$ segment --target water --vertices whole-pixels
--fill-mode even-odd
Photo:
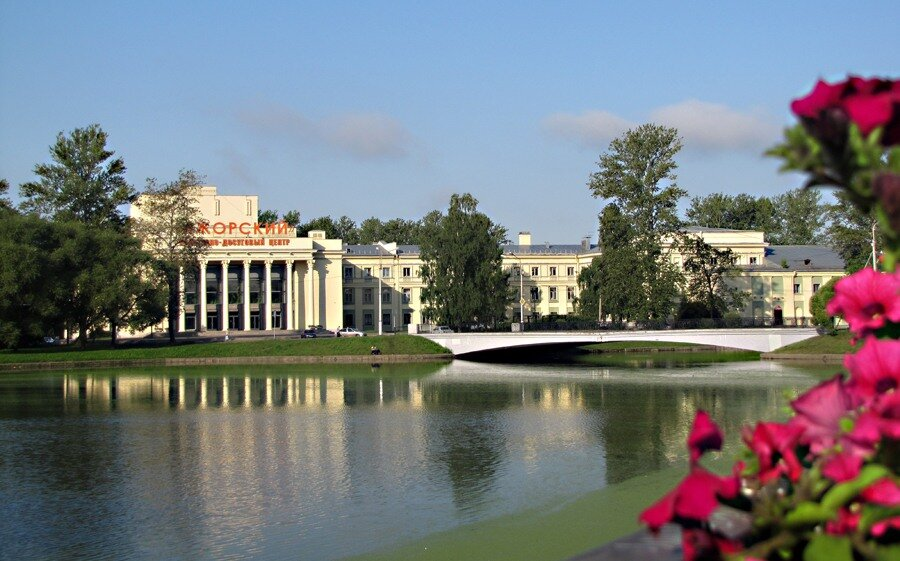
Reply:
[[[816,383],[817,377],[798,368],[756,361],[709,365],[628,366],[480,364],[456,360],[450,365],[314,366],[134,370],[0,376],[0,559],[286,559],[333,560],[388,551],[433,535],[536,509],[559,509],[583,495],[665,469],[685,460],[684,442],[696,407],[708,410],[733,440],[742,424],[780,415],[787,398]]]

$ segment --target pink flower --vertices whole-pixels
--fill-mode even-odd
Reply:
[[[810,132],[829,144],[839,144],[845,142],[847,122],[856,123],[862,133],[867,135],[877,127],[884,127],[882,142],[886,147],[900,142],[900,85],[898,81],[878,78],[865,79],[851,75],[846,81],[831,84],[820,80],[809,95],[792,101],[791,109],[799,117]]]
[[[818,454],[833,447],[842,433],[841,420],[853,413],[857,402],[844,386],[841,375],[837,375],[833,378],[814,387],[790,403],[796,414],[788,423],[802,430],[801,443],[808,444],[813,454]]]
[[[690,453],[691,464],[695,464],[706,450],[720,450],[723,442],[723,436],[721,431],[717,425],[711,420],[707,412],[699,409],[696,414],[692,429],[687,442]]]
[[[866,502],[888,507],[894,507],[900,505],[900,487],[889,478],[885,477],[877,481],[863,490],[860,495]]]
[[[694,561],[718,559],[722,559],[722,554],[730,554],[739,552],[743,549],[743,545],[740,541],[726,539],[704,529],[692,528],[684,528],[682,532],[683,561]]]
[[[836,482],[842,482],[852,480],[859,474],[863,461],[863,457],[843,453],[831,456],[825,462],[822,469],[823,475]]]
[[[648,525],[651,531],[657,532],[662,526],[678,517],[698,521],[706,521],[718,505],[718,496],[728,499],[735,497],[739,490],[740,483],[737,477],[732,476],[720,477],[701,468],[694,468],[688,476],[671,492],[666,495],[656,503],[641,513],[639,521]]]
[[[803,428],[785,424],[766,422],[759,422],[752,431],[746,426],[742,432],[742,437],[747,446],[758,457],[760,483],[764,484],[784,474],[788,476],[791,481],[797,481],[802,471],[802,467],[795,453],[795,448],[802,433]]]
[[[827,312],[832,315],[842,315],[850,325],[850,329],[858,336],[864,336],[870,332],[883,326],[886,319],[895,322],[900,322],[900,273],[884,274],[866,268],[838,281],[835,286],[835,297],[827,304]]]
[[[867,401],[900,387],[900,340],[880,340],[869,335],[861,349],[854,354],[845,355],[844,364],[851,376],[848,385],[848,389],[857,396]]]
[[[858,527],[861,517],[861,513],[855,513],[846,508],[841,508],[838,512],[838,516],[836,520],[827,521],[825,528],[826,533],[834,535],[843,535],[855,532]]]

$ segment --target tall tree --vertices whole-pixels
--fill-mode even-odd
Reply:
[[[506,309],[512,297],[508,282],[509,273],[503,272],[501,244],[506,241],[506,229],[495,224],[484,214],[477,210],[477,200],[470,194],[453,194],[446,215],[431,213],[427,220],[420,247],[423,264],[421,274],[425,286],[422,291],[423,313],[430,320],[464,330],[471,324],[494,325],[505,317]]]
[[[606,153],[602,154],[598,162],[599,170],[592,175],[589,187],[595,197],[612,200],[630,225],[636,257],[632,268],[633,290],[640,295],[641,310],[635,319],[651,318],[660,319],[667,317],[673,310],[679,275],[662,248],[663,238],[672,237],[679,231],[681,224],[676,212],[679,199],[687,194],[677,184],[675,156],[682,145],[676,129],[652,124],[646,124],[625,132],[623,136],[612,141]]]
[[[603,210],[600,216],[599,242],[601,255],[593,261],[589,269],[596,268],[596,274],[594,286],[597,292],[595,299],[597,310],[601,312],[603,317],[610,316],[617,321],[645,318],[643,306],[644,291],[635,287],[644,284],[639,276],[635,275],[636,271],[635,267],[639,260],[639,255],[634,245],[634,230],[615,204],[608,204]],[[583,288],[590,288],[587,284]]]
[[[855,272],[871,264],[872,227],[876,224],[876,219],[872,213],[866,213],[839,193],[836,202],[826,206],[826,215],[829,224],[826,243],[836,251],[844,261],[847,273]],[[880,247],[882,243],[880,230],[875,228],[876,247]]]
[[[10,199],[5,196],[9,190],[9,185],[7,179],[0,179],[0,214],[13,211],[14,210],[13,205]]]
[[[261,224],[273,224],[279,222],[283,222],[292,227],[298,227],[300,224],[300,213],[296,210],[285,212],[279,219],[279,212],[276,210],[259,210],[258,213],[257,222]]]
[[[775,210],[775,228],[767,238],[770,243],[777,245],[811,245],[820,243],[823,239],[822,232],[824,221],[825,208],[821,203],[820,190],[798,188],[772,198],[772,204]]]
[[[75,129],[68,137],[60,132],[54,145],[49,148],[53,164],[36,164],[34,172],[40,179],[21,185],[20,192],[23,198],[23,209],[37,212],[42,216],[65,220],[75,220],[94,226],[122,226],[126,220],[119,207],[134,200],[135,190],[126,182],[124,175],[126,170],[123,158],[113,158],[114,152],[106,149],[107,135],[97,124],[81,129]]]
[[[399,244],[418,244],[420,240],[420,234],[421,222],[417,221],[398,218],[382,221],[374,216],[363,221],[360,225],[359,232],[359,236],[361,243],[373,243],[377,241],[384,241],[395,242]]]
[[[686,212],[686,217],[689,223],[697,226],[743,230],[754,230],[763,231],[768,235],[775,230],[774,208],[771,200],[763,196],[756,198],[746,194],[740,194],[733,196],[720,193],[714,193],[706,196],[693,197]]]
[[[723,317],[726,311],[743,307],[744,293],[728,282],[739,275],[740,271],[734,263],[734,255],[730,249],[718,249],[708,244],[699,236],[684,236],[678,245],[684,259],[683,267],[686,279],[685,286],[688,299],[702,304],[710,318]]]
[[[154,265],[168,287],[168,330],[170,342],[174,343],[178,319],[181,308],[180,293],[180,274],[193,272],[198,268],[198,260],[208,251],[208,245],[199,233],[198,225],[202,221],[197,198],[198,188],[202,183],[202,177],[190,170],[181,170],[177,181],[161,184],[154,179],[148,179],[145,190],[135,204],[137,215],[134,226],[135,233],[142,242],[144,249],[154,256]]]
[[[297,235],[301,237],[307,236],[309,231],[314,230],[322,230],[326,232],[326,237],[330,239],[340,239],[349,244],[355,244],[359,243],[358,233],[355,222],[346,216],[342,216],[336,221],[329,216],[322,216],[311,220],[298,226],[297,229]]]

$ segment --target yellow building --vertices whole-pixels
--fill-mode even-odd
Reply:
[[[295,229],[284,224],[257,225],[258,197],[251,195],[219,195],[213,186],[200,187],[197,200],[205,222],[199,229],[210,245],[198,275],[185,276],[179,332],[250,332],[297,331],[317,324],[333,330],[343,326],[369,331],[404,331],[423,322],[421,296],[423,285],[420,274],[422,263],[417,246],[388,243],[349,246],[340,240],[326,239],[323,231],[310,231],[307,237],[297,237]],[[742,315],[771,323],[804,323],[810,319],[808,298],[830,278],[843,276],[843,263],[832,250],[819,246],[769,246],[762,232],[689,227],[688,234],[699,236],[714,247],[732,249],[743,273],[735,282],[750,295]],[[510,284],[517,296],[509,307],[509,320],[530,319],[573,314],[578,291],[577,275],[599,255],[599,248],[586,242],[571,245],[533,244],[529,233],[522,232],[515,243],[503,246],[503,266],[510,274]],[[681,264],[683,257],[664,242],[674,263]],[[139,207],[133,207],[132,216],[139,216]]]

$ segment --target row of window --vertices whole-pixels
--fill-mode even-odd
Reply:
[[[764,278],[760,277],[751,277],[751,290],[754,296],[763,296],[766,291],[766,283]],[[785,279],[782,277],[770,277],[769,281],[771,293],[776,294],[784,294],[784,285]],[[812,295],[816,293],[822,285],[822,277],[812,277],[811,288]],[[793,294],[803,294],[803,284],[799,278],[793,283],[792,290]]]
[[[393,323],[394,316],[391,311],[387,310],[382,312],[382,327],[387,328],[404,327],[409,325],[412,321],[412,310],[403,310],[401,317],[402,323],[396,327]],[[361,315],[362,317],[362,329],[374,328],[374,317],[376,312],[372,310],[364,310]],[[357,326],[355,311],[348,310],[344,312],[343,319],[345,326]]]
[[[541,277],[541,266],[530,266],[530,275],[532,278],[537,277]],[[557,266],[548,266],[548,277],[557,277],[559,269]],[[571,277],[575,276],[576,266],[566,266],[566,276]],[[514,272],[518,274],[519,267],[513,267]]]
[[[358,278],[369,279],[373,278],[373,267],[364,267],[360,269],[360,274],[356,276]],[[356,267],[352,266],[344,266],[343,271],[344,272],[343,277],[346,280],[352,280],[355,276]],[[405,266],[401,268],[401,278],[412,278],[414,273],[413,267],[409,266]],[[380,268],[380,274],[381,278],[391,278],[392,274],[391,267],[385,266]]]
[[[356,303],[356,293],[357,289],[351,288],[343,288],[343,304],[348,305],[352,305]],[[362,288],[362,304],[373,304],[374,288]],[[382,304],[392,304],[392,299],[393,289],[389,288],[383,288],[381,292],[381,300]],[[411,301],[411,288],[403,288],[400,294],[401,299],[401,303],[406,304]]]
[[[227,319],[227,327],[223,328],[220,324],[220,314],[214,309],[206,313],[206,329],[214,331],[225,329],[232,330],[243,330],[242,315],[240,312],[229,312]],[[195,331],[198,327],[197,322],[198,312],[185,312],[185,331]],[[249,330],[259,330],[263,329],[260,311],[251,311],[249,319]],[[271,315],[271,324],[272,329],[282,329],[284,326],[284,317],[281,310],[272,310]]]
[[[533,303],[541,300],[542,292],[541,288],[537,287],[529,287],[530,293],[530,298]],[[557,302],[559,299],[559,288],[555,286],[548,287],[549,302]],[[571,286],[566,286],[566,300],[570,302],[575,299],[575,287]]]
[[[207,305],[216,305],[221,303],[222,286],[221,277],[221,268],[213,266],[207,270],[205,291]],[[251,266],[249,273],[249,304],[264,304],[264,272],[262,266]],[[227,299],[229,304],[243,304],[243,268],[237,268],[228,270],[228,292]],[[271,303],[276,305],[284,302],[284,284],[283,265],[281,269],[273,267],[270,276]],[[184,304],[189,305],[197,304],[198,278],[193,275],[186,275],[184,279]]]

